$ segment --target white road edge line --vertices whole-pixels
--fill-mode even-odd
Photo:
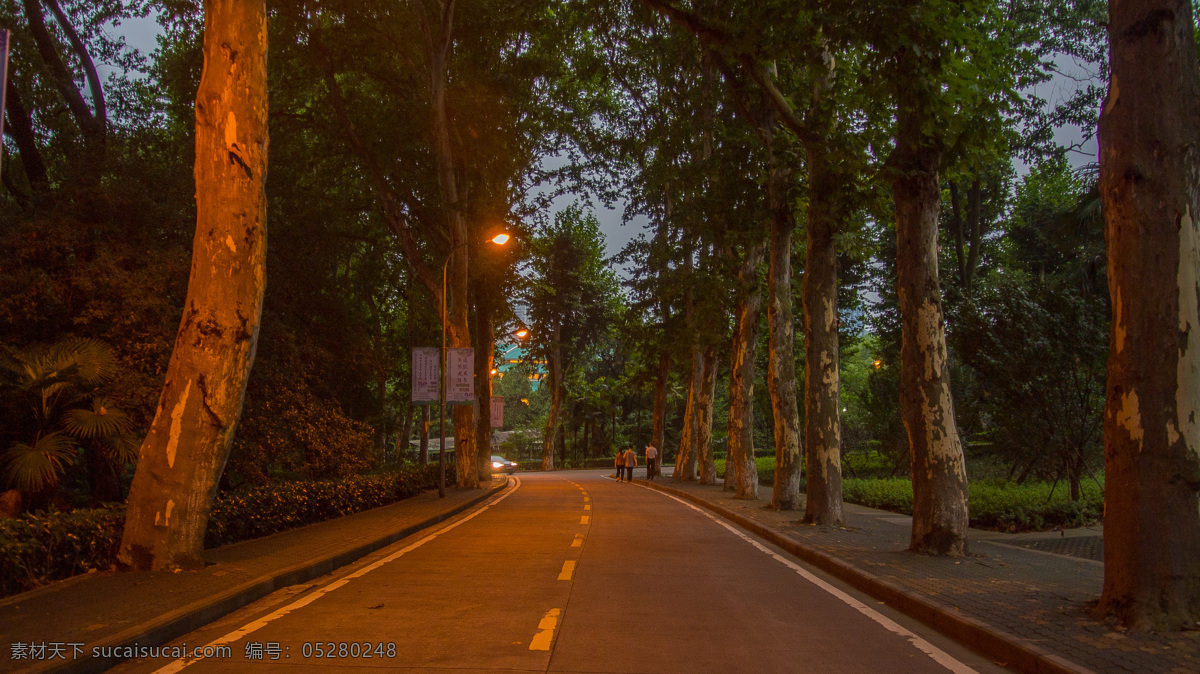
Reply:
[[[514,476],[512,486],[474,512],[436,531],[390,555],[342,577],[283,607],[244,626],[206,644],[206,648],[226,645],[234,642],[263,627],[269,623],[295,610],[303,607],[346,584],[351,580],[362,576],[420,547],[438,536],[455,528],[471,520],[506,498],[518,489],[521,484],[520,478]],[[154,672],[154,674],[172,674],[205,658],[185,658],[176,660]]]
[[[693,504],[670,494],[639,485],[676,501],[702,514],[789,568],[802,577],[843,602],[888,630],[907,639],[914,647],[923,652],[936,662],[956,674],[977,674],[976,670],[961,662],[922,638],[844,592],[826,582],[795,563],[776,553],[715,515]]]

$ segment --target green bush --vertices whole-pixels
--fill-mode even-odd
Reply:
[[[26,515],[16,518],[0,518],[0,593],[4,596],[27,590],[50,581],[111,566],[119,546],[124,520],[124,504],[94,509],[79,509],[67,512],[53,511]]]
[[[297,481],[250,487],[219,495],[211,510],[205,542],[207,548],[259,537],[377,507],[410,497],[436,485],[438,467],[405,465],[385,473],[320,481]],[[104,508],[30,514],[17,518],[0,518],[0,597],[28,590],[43,584],[93,570],[110,568],[114,562],[123,530],[125,507],[122,503]],[[454,466],[447,466],[447,482],[455,481]]]
[[[1103,495],[1101,486],[1090,480],[1081,484],[1081,501],[1070,501],[1065,481],[1052,490],[1052,482],[1027,482],[1020,485],[1004,479],[988,479],[971,482],[969,488],[970,525],[977,528],[1015,532],[1087,526],[1101,520],[1103,515]],[[912,485],[909,477],[881,478],[855,478],[843,476],[843,497],[845,502],[910,515],[913,507]],[[773,483],[774,457],[756,459],[761,484],[769,485]],[[718,475],[724,475],[725,461],[717,461]],[[876,461],[877,456],[868,455],[868,461]],[[806,488],[802,479],[801,489]]]
[[[287,482],[247,487],[219,496],[211,511],[205,541],[208,548],[276,533],[377,507],[410,497],[436,485],[438,468],[435,463],[423,467],[404,465],[388,473],[349,477],[333,480]],[[455,481],[453,466],[447,466],[447,483]]]

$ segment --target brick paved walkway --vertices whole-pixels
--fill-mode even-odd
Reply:
[[[174,615],[184,617],[223,594],[237,594],[253,583],[294,568],[302,579],[315,576],[303,570],[318,560],[327,560],[317,576],[359,556],[355,551],[462,507],[486,493],[481,490],[449,489],[443,500],[434,491],[379,508],[253,540],[236,543],[205,552],[209,566],[199,571],[119,573],[108,571],[80,576],[0,600],[0,671],[39,671],[52,662],[12,661],[12,643],[57,644],[83,644],[87,653],[98,643],[130,643],[132,635],[144,634],[145,627]],[[226,609],[208,607],[205,622],[221,616]],[[72,658],[72,648],[64,645],[66,659]],[[237,604],[240,598],[230,597],[230,603]]]
[[[707,487],[666,478],[655,481],[747,517],[801,544],[834,557],[890,583],[933,600],[1006,633],[1016,636],[1068,661],[1098,672],[1200,672],[1200,631],[1152,635],[1134,635],[1088,619],[1085,606],[1100,596],[1104,568],[1098,561],[1051,552],[1056,546],[1086,555],[1096,532],[1077,530],[1055,538],[1055,534],[1017,535],[971,530],[971,557],[958,560],[922,556],[906,552],[912,519],[894,513],[846,504],[847,528],[801,525],[802,512],[777,512],[764,507],[764,501],[739,501],[719,486]],[[769,499],[769,488],[760,488],[760,496]],[[1020,546],[1034,544],[1035,550]]]

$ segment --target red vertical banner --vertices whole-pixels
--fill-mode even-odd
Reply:
[[[493,428],[501,428],[503,425],[504,396],[492,396],[490,400],[490,426]]]
[[[0,29],[0,172],[2,172],[3,143],[4,112],[6,104],[6,94],[8,77],[9,47],[11,36],[11,32],[6,29]]]

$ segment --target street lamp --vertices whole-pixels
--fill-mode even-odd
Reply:
[[[447,365],[446,326],[448,321],[447,312],[447,278],[448,263],[455,252],[470,242],[463,242],[450,249],[443,264],[441,304],[441,319],[442,337],[439,364],[440,393],[439,400],[439,433],[440,437],[438,491],[439,498],[444,498],[445,494],[445,421],[444,410],[446,403],[446,392],[447,386],[446,375]],[[500,233],[490,239],[491,244],[504,245],[509,241],[510,237],[507,233]]]

